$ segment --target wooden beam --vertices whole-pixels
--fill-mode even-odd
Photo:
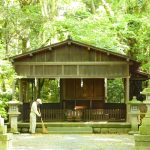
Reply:
[[[84,78],[82,79],[91,78],[105,78],[105,76],[95,75],[88,76],[82,75],[61,75],[63,74],[57,75],[43,75],[45,76],[41,75],[35,75],[37,74],[33,75],[25,75],[23,76],[22,74],[22,78],[26,78],[30,79],[31,77],[31,79],[36,77],[37,78],[53,78],[51,79],[56,78]],[[108,78],[125,78],[128,77],[124,75],[122,76],[114,75],[112,76],[108,76]]]
[[[122,61],[103,61],[99,62],[16,62],[13,64],[18,66],[19,65],[32,65],[36,66],[41,65],[91,65],[89,66],[94,65],[112,65],[110,66],[117,65],[126,65],[129,63]]]

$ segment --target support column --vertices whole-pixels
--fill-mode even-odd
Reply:
[[[129,86],[130,88],[129,81],[129,77],[128,77],[126,78],[125,79],[125,97],[126,111],[126,121],[129,122],[130,122],[130,117],[129,113],[130,111],[130,106],[128,105],[129,99],[129,89],[130,91]]]
[[[107,86],[107,78],[105,78],[104,81],[105,95],[105,103],[107,103],[108,98],[107,93],[107,89],[108,91]]]
[[[22,82],[21,81],[23,80],[20,79],[18,80],[19,84],[19,101],[22,101]]]
[[[35,78],[34,91],[34,100],[38,99],[37,98],[38,88],[38,80],[39,79]]]
[[[19,91],[19,102],[23,103],[23,99],[22,86],[22,79],[18,79]],[[19,110],[21,113],[19,116],[18,120],[21,121],[23,121],[23,105],[20,105]]]

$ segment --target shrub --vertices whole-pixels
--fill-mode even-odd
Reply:
[[[12,93],[9,91],[5,92],[0,92],[0,114],[3,118],[7,119],[7,113],[8,107],[7,102],[12,99]]]

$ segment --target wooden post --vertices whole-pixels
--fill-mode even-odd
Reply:
[[[104,98],[106,104],[107,102],[107,78],[105,78],[104,81],[104,88],[105,92],[104,90],[105,94],[105,100]]]
[[[22,102],[22,80],[20,79],[18,79],[19,85],[19,101]]]
[[[29,80],[25,81],[27,82],[26,91],[26,102],[30,102],[29,99]]]
[[[129,89],[130,91],[129,86],[129,77],[128,77],[126,78],[125,79],[125,96],[126,110],[126,121],[129,122],[130,122],[130,118],[129,111],[130,113],[130,108],[128,104],[129,100]]]
[[[35,78],[34,89],[34,100],[38,99],[37,98],[37,94],[38,88],[37,90],[38,84],[38,80],[39,79]]]
[[[19,89],[19,102],[23,103],[23,96],[22,87],[23,89],[22,84],[22,79],[18,79]],[[23,106],[22,104],[19,108],[19,110],[21,113],[18,118],[18,120],[23,121]]]
[[[34,78],[32,81],[32,103],[34,100]]]

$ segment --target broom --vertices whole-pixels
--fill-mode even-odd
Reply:
[[[43,120],[41,116],[42,129],[42,133],[44,134],[48,134],[48,131],[45,126]]]
[[[48,131],[45,126],[43,120],[41,116],[42,129],[42,133],[44,134],[48,134]],[[39,108],[39,110],[40,115],[41,113]]]

